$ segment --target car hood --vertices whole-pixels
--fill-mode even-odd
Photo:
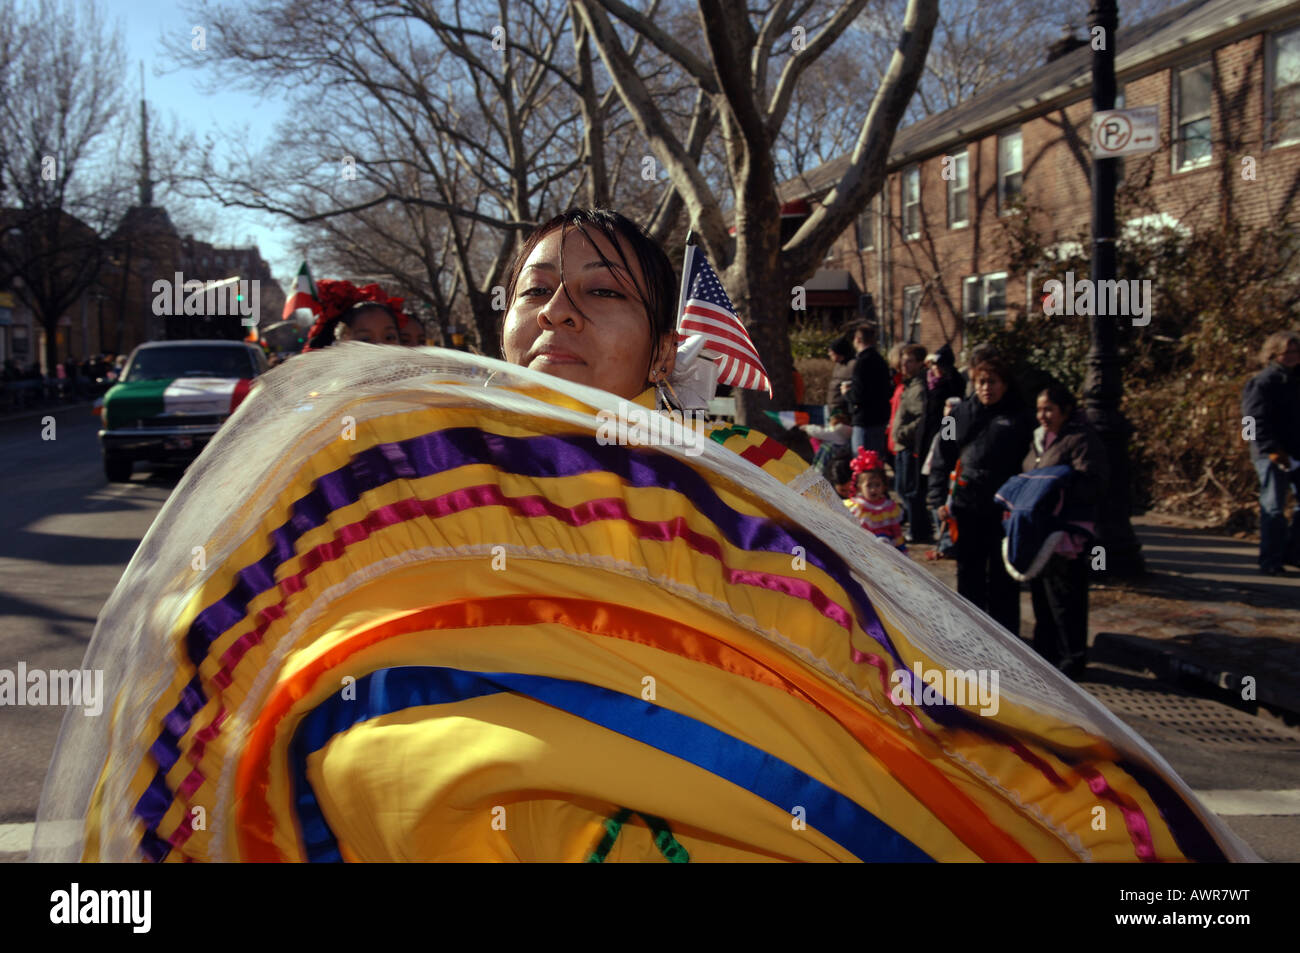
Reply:
[[[127,426],[131,421],[165,415],[226,415],[233,411],[246,394],[251,383],[249,379],[217,377],[185,377],[181,378],[119,383],[110,389],[104,397],[104,422],[106,428]]]

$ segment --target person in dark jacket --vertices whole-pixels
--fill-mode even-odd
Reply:
[[[920,478],[921,459],[917,453],[918,434],[924,419],[926,386],[925,349],[917,344],[903,345],[900,362],[901,373],[904,379],[903,390],[891,424],[891,432],[895,453],[895,488],[901,500],[908,528],[907,543],[927,543],[931,541],[930,516],[925,506],[926,488]]]
[[[1037,396],[1036,416],[1040,426],[1036,429],[1022,466],[1023,473],[1065,463],[1072,471],[1061,512],[1073,515],[1070,522],[1091,533],[1095,526],[1098,504],[1104,493],[1109,473],[1104,446],[1081,412],[1073,395],[1060,385],[1050,385]],[[1089,562],[1086,552],[1087,535],[1065,534],[1042,571],[1030,583],[1035,618],[1034,649],[1046,660],[1075,681],[1083,675],[1087,663]]]
[[[825,404],[826,421],[829,420],[837,406],[846,403],[847,396],[842,391],[841,384],[851,384],[854,361],[854,351],[851,340],[848,336],[841,336],[828,347],[827,355],[832,361],[831,375],[828,383]]]
[[[956,368],[953,350],[945,343],[934,353],[926,356],[926,364],[923,418],[917,430],[914,447],[920,463],[918,484],[919,494],[924,504],[930,470],[926,465],[930,460],[934,442],[939,433],[948,398],[960,399],[965,395],[966,379]],[[927,512],[939,542],[934,555],[938,559],[951,555],[952,543],[947,534],[946,522],[940,520],[932,509]]]
[[[1002,559],[1002,509],[995,500],[996,491],[1013,475],[1018,474],[1031,437],[1030,421],[1022,402],[1010,385],[1010,373],[1005,363],[995,356],[972,367],[974,395],[961,401],[953,412],[952,440],[941,426],[930,473],[928,501],[943,521],[951,515],[956,524],[955,557],[957,561],[958,592],[1014,634],[1019,634],[1019,584],[1008,575]],[[950,476],[960,463],[960,472],[949,493]]]
[[[890,402],[893,390],[892,373],[885,359],[875,348],[878,333],[874,325],[862,324],[856,329],[853,341],[857,354],[852,376],[849,401],[853,425],[853,451],[855,455],[862,447],[884,456],[887,452],[886,431],[890,418]]]
[[[1253,425],[1253,438],[1250,444],[1251,459],[1260,480],[1261,534],[1259,570],[1268,575],[1285,575],[1284,562],[1300,567],[1300,504],[1295,507],[1288,530],[1286,512],[1288,488],[1294,485],[1300,497],[1300,336],[1297,332],[1283,331],[1268,336],[1259,356],[1265,368],[1247,383],[1242,400],[1243,425],[1249,437]]]

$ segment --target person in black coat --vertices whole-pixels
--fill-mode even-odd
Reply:
[[[1300,504],[1295,508],[1288,529],[1285,511],[1289,486],[1295,485],[1300,497],[1300,470],[1294,467],[1300,460],[1300,333],[1284,331],[1269,335],[1259,355],[1265,368],[1249,381],[1243,393],[1242,412],[1246,428],[1253,424],[1254,432],[1250,447],[1251,459],[1260,480],[1261,532],[1259,570],[1268,575],[1284,575],[1283,562],[1300,566]]]
[[[875,349],[877,330],[873,325],[863,324],[856,329],[853,343],[858,354],[853,369],[849,400],[853,426],[852,449],[855,455],[862,448],[875,451],[883,457],[887,454],[886,433],[890,418],[890,405],[893,392],[893,375],[884,357]]]
[[[948,398],[963,398],[966,390],[966,378],[956,369],[953,351],[948,344],[944,344],[935,353],[926,356],[925,387],[923,398],[923,417],[915,435],[914,447],[919,464],[919,495],[923,503],[928,492],[926,464],[930,459],[931,449],[939,432]],[[947,534],[947,524],[939,519],[934,509],[927,506],[929,519],[938,543],[936,558],[950,555],[952,546]]]
[[[1098,504],[1109,481],[1109,468],[1103,444],[1078,407],[1074,395],[1056,383],[1042,390],[1036,399],[1036,414],[1040,427],[1033,432],[1031,444],[1023,462],[1023,473],[1058,465],[1067,465],[1074,471],[1066,489],[1062,509],[1071,524],[1081,527],[1085,534],[1066,533],[1039,574],[1029,584],[1035,616],[1034,647],[1041,656],[1072,679],[1081,679],[1087,667],[1089,561],[1086,557],[1089,533],[1095,533]]]
[[[970,371],[975,393],[958,404],[953,414],[953,425],[946,429],[941,424],[929,478],[928,504],[937,508],[940,519],[954,518],[957,534],[954,547],[957,564],[958,592],[1014,634],[1019,634],[1020,610],[1019,584],[1009,576],[1001,558],[1002,510],[993,497],[1000,486],[1019,472],[1030,443],[1031,423],[1024,405],[1011,386],[1009,368],[996,356],[978,363]],[[950,493],[950,475],[960,464],[960,471]]]

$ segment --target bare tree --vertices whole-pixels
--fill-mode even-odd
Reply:
[[[704,248],[720,271],[731,297],[748,321],[750,332],[772,378],[777,407],[793,406],[793,367],[787,329],[792,287],[812,275],[834,240],[849,227],[883,183],[890,144],[921,74],[938,15],[938,0],[909,0],[896,50],[869,106],[856,111],[857,134],[848,166],[824,202],[783,246],[780,235],[777,154],[780,132],[788,120],[795,93],[808,69],[833,47],[866,8],[867,0],[828,4],[809,0],[776,0],[754,9],[739,0],[698,0],[704,51],[693,48],[621,0],[574,0],[620,96],[672,180]],[[727,185],[733,198],[734,238],[721,199],[679,135],[675,134],[635,64],[611,17],[655,46],[713,103],[725,148]],[[744,390],[738,416],[750,425],[767,426],[759,409],[768,405],[766,396]]]
[[[118,53],[122,45],[120,32],[107,30],[97,6],[41,0],[31,4],[0,6],[0,198],[3,202],[3,232],[0,236],[0,284],[14,284],[19,297],[45,329],[45,362],[50,369],[58,361],[56,332],[60,317],[96,279],[104,247],[100,238],[125,207],[128,178],[108,152],[108,135],[121,115],[122,66]]]
[[[1050,44],[1066,37],[1085,38],[1089,0],[945,0],[924,73],[905,119],[909,123],[953,108],[992,87],[1042,65]],[[905,0],[885,0],[858,21],[861,56],[868,76],[879,77],[888,69],[896,39],[908,6]],[[1121,30],[1177,6],[1186,0],[1127,0],[1123,4]]]
[[[462,0],[436,4],[428,0],[372,0],[341,5],[323,0],[272,0],[249,10],[202,2],[193,13],[198,21],[211,24],[209,45],[224,83],[233,76],[263,93],[279,87],[297,92],[295,113],[307,117],[306,128],[269,151],[220,166],[209,159],[190,175],[191,194],[234,207],[270,210],[312,227],[300,235],[305,243],[324,242],[336,254],[349,246],[363,251],[346,261],[368,262],[372,273],[425,277],[419,294],[437,310],[467,309],[484,348],[495,349],[507,268],[521,232],[584,197],[592,203],[623,201],[671,229],[676,217],[666,184],[628,173],[647,150],[608,81],[593,66],[589,37],[571,18],[570,0]],[[354,241],[337,244],[350,232]]]

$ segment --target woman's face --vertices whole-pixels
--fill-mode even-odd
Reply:
[[[1004,381],[996,374],[986,371],[981,371],[976,374],[974,381],[974,391],[979,402],[985,406],[991,406],[999,402],[1005,394],[1007,389]]]
[[[399,337],[396,322],[390,313],[383,307],[364,308],[352,317],[350,324],[341,324],[341,329],[338,337],[338,341],[359,341],[382,344],[399,344]]]
[[[1039,396],[1037,400],[1036,415],[1038,422],[1049,432],[1058,433],[1065,420],[1064,412],[1058,405],[1052,402],[1046,394]]]
[[[649,386],[646,373],[651,357],[650,321],[636,286],[644,284],[644,275],[630,245],[620,242],[631,273],[624,269],[618,252],[603,235],[593,234],[590,239],[576,228],[565,231],[557,228],[546,235],[536,246],[522,267],[503,330],[503,350],[507,361],[585,385],[597,387],[627,399],[634,398]],[[675,356],[670,336],[660,343],[654,368],[672,372]],[[593,240],[606,259],[614,263],[612,271],[603,264]],[[559,270],[562,240],[564,273]]]

